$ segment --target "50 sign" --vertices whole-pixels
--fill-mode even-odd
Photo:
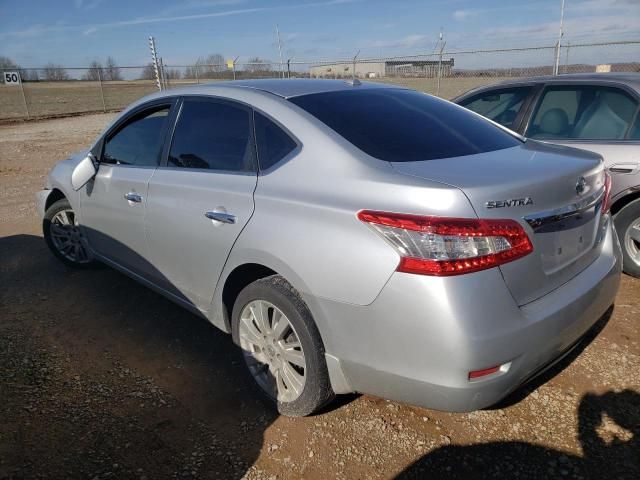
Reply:
[[[19,85],[21,82],[20,76],[19,72],[14,71],[8,72],[10,71],[7,71],[3,73],[3,79],[5,84],[10,85]]]

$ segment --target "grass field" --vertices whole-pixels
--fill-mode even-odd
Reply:
[[[24,91],[30,118],[34,118],[67,115],[88,112],[119,110],[143,96],[157,91],[154,81],[136,81],[104,82],[101,89],[99,82],[79,81],[24,83]],[[28,118],[20,87],[14,86],[0,85],[0,120],[16,120]],[[441,78],[440,97],[450,99],[474,87],[498,81],[499,79],[483,77],[455,78]],[[411,78],[390,77],[371,80],[402,85],[432,94],[437,93],[437,78]],[[195,81],[183,80],[176,82],[172,82],[172,86],[193,84]]]

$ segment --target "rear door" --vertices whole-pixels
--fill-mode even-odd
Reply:
[[[156,282],[185,301],[201,309],[208,307],[218,279],[232,246],[254,211],[253,195],[257,180],[253,122],[251,109],[239,103],[195,96],[183,98],[179,111],[167,157],[155,173],[149,184],[146,225],[151,260],[156,269]]]
[[[613,195],[634,186],[640,184],[640,135],[633,126],[634,118],[637,126],[638,107],[640,103],[635,93],[615,84],[548,84],[533,109],[533,113],[526,129],[526,137],[593,151],[603,156],[605,164],[612,174]]]
[[[168,98],[163,101],[148,104],[135,110],[125,117],[108,132],[98,148],[99,166],[97,174],[80,192],[83,225],[92,247],[98,254],[138,274],[148,276],[154,268],[149,264],[144,228],[144,219],[147,196],[148,183],[159,163],[164,141],[169,124],[169,119],[173,101]]]

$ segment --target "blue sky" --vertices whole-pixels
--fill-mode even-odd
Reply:
[[[561,0],[431,0],[298,0],[187,0],[183,1],[151,0],[26,0],[20,1],[0,0],[0,55],[8,56],[24,67],[40,66],[50,61],[68,66],[84,66],[94,59],[102,60],[108,55],[114,56],[120,65],[140,65],[149,62],[147,36],[154,35],[165,64],[182,65],[212,53],[222,53],[226,58],[238,56],[245,60],[253,56],[276,60],[275,25],[279,24],[286,57],[301,60],[329,59],[351,57],[359,48],[363,57],[403,54],[431,53],[442,27],[448,49],[495,48],[554,44],[557,35]],[[566,0],[565,40],[573,42],[640,39],[640,0]]]

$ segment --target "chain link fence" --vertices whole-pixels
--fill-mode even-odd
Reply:
[[[321,78],[348,79],[356,77],[370,81],[398,84],[450,99],[475,87],[513,78],[553,74],[558,57],[558,74],[598,72],[640,72],[640,40],[634,41],[599,43],[563,44],[558,55],[556,46],[446,52],[436,54],[333,60],[290,60],[284,63],[262,62],[232,62],[221,64],[161,65],[158,81],[152,66],[140,66],[103,68],[71,68],[55,66],[0,70],[0,120],[14,120],[49,117],[94,112],[117,111],[143,96],[158,90],[157,83],[164,89],[216,81],[267,78]],[[12,73],[21,78],[15,83]]]

